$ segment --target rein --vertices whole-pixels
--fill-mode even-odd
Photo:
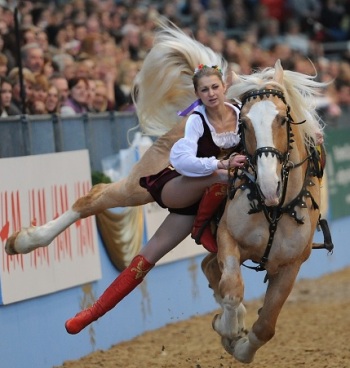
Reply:
[[[286,123],[287,135],[287,150],[283,153],[273,147],[259,147],[252,155],[247,152],[246,143],[244,132],[244,127],[241,126],[240,132],[245,154],[248,160],[248,167],[251,169],[252,173],[247,169],[241,169],[241,177],[246,177],[248,181],[239,187],[243,190],[249,188],[250,192],[247,196],[251,203],[251,209],[248,214],[263,212],[269,224],[269,236],[263,256],[257,266],[249,266],[243,263],[241,264],[247,268],[259,271],[266,271],[265,267],[271,250],[278,223],[284,213],[288,213],[292,217],[300,224],[303,224],[303,219],[298,218],[295,207],[307,207],[303,199],[304,196],[311,198],[314,208],[319,208],[307,187],[315,184],[308,178],[312,175],[311,163],[310,162],[311,154],[297,164],[289,161],[290,151],[293,148],[292,143],[294,142],[291,124],[298,125],[305,123],[306,120],[295,124],[290,114],[290,108],[286,101],[282,91],[274,89],[251,90],[242,97],[242,106],[252,99],[274,96],[280,98],[286,106],[287,111],[286,115],[287,119],[281,124]],[[268,152],[276,156],[282,165],[282,174],[281,172],[283,186],[281,200],[279,206],[269,207],[265,205],[262,192],[256,181],[257,174],[255,168],[258,155],[260,158],[263,154],[268,155]],[[287,189],[290,170],[301,166],[308,161],[308,165],[302,189],[296,198],[284,206]]]

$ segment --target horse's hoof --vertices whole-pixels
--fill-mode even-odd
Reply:
[[[232,340],[227,338],[228,337],[222,337],[221,342],[221,343],[224,348],[226,352],[232,356],[234,355],[234,349],[235,341]]]
[[[16,232],[7,239],[5,246],[5,250],[8,255],[15,255],[19,254],[15,249],[15,241],[19,232]]]
[[[255,352],[251,352],[249,348],[248,349],[249,342],[248,337],[243,337],[239,339],[238,339],[235,343],[233,351],[233,355],[239,362],[248,364],[252,362],[254,360]]]

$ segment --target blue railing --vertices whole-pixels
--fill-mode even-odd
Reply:
[[[31,115],[13,116],[0,119],[0,158],[13,157],[60,152],[84,149],[89,149],[91,167],[92,171],[102,171],[102,167],[101,160],[105,157],[118,153],[120,149],[127,148],[129,144],[133,139],[134,135],[138,130],[138,120],[135,113],[125,112],[109,112],[96,114],[92,113],[84,114],[68,117],[64,117],[57,115]]]

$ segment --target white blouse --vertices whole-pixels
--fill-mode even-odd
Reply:
[[[182,175],[193,177],[197,177],[206,176],[211,174],[218,169],[218,164],[219,160],[215,157],[204,157],[200,158],[196,156],[198,148],[198,140],[204,133],[204,129],[201,117],[196,114],[191,114],[186,122],[184,138],[177,141],[173,146],[170,153],[170,162],[175,169]],[[237,122],[235,131],[216,133],[215,129],[208,120],[204,106],[200,105],[193,110],[202,114],[210,130],[214,143],[219,147],[225,149],[236,146],[240,142],[240,138],[238,134],[238,122]],[[224,103],[235,111],[237,116],[239,116],[240,110],[232,104]]]

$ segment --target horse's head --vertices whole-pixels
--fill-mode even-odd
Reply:
[[[276,206],[280,204],[283,192],[283,179],[284,168],[289,159],[290,137],[290,119],[289,108],[286,102],[282,88],[283,84],[283,70],[281,65],[278,61],[275,66],[275,71],[272,79],[261,88],[248,91],[241,97],[242,105],[240,117],[242,141],[249,162],[256,172],[256,180],[261,192],[262,198],[267,206]]]

